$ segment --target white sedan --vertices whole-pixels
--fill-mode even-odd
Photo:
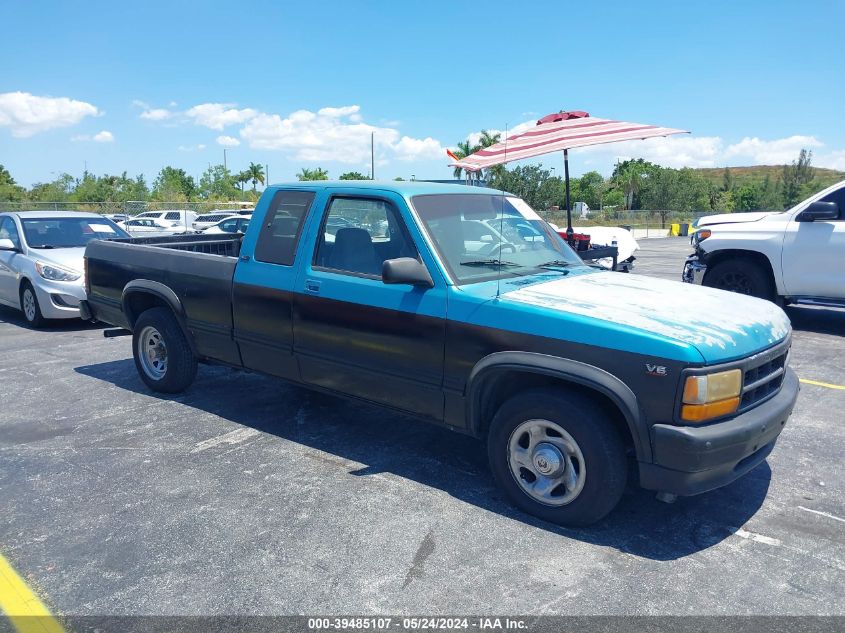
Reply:
[[[245,233],[250,221],[251,217],[247,216],[233,216],[220,221],[203,231],[203,233],[212,234],[220,234],[224,233],[228,234],[241,233]]]
[[[18,212],[0,213],[0,303],[21,310],[27,322],[33,327],[45,325],[45,319],[79,318],[79,301],[86,298],[83,275],[85,247],[90,240],[125,238],[131,237],[109,219],[96,214],[65,211],[26,211]]]
[[[117,226],[125,230],[133,236],[142,237],[147,237],[171,235],[185,232],[183,227],[179,226],[174,227],[172,222],[157,218],[137,218],[118,223]]]

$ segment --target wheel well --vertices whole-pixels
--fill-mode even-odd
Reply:
[[[768,276],[772,284],[772,288],[776,294],[777,288],[775,280],[773,268],[769,259],[763,254],[755,251],[737,250],[719,250],[707,255],[706,260],[708,270],[716,265],[728,260],[737,259],[749,261],[758,265]]]
[[[128,294],[124,301],[124,311],[129,324],[133,327],[139,316],[145,311],[154,307],[164,307],[172,310],[172,307],[162,298],[152,293],[135,291]]]
[[[486,435],[493,417],[504,402],[521,391],[537,388],[550,388],[577,393],[582,396],[587,396],[597,403],[605,410],[623,441],[627,450],[634,449],[634,441],[629,427],[624,415],[617,405],[605,394],[591,387],[573,382],[560,377],[530,372],[510,371],[500,371],[485,379],[478,397],[479,409],[477,413],[478,429],[482,437]]]

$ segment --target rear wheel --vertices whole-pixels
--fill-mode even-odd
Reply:
[[[491,470],[499,486],[517,507],[550,522],[574,526],[587,525],[601,519],[616,506],[625,488],[627,469],[624,445],[609,415],[600,404],[578,393],[551,389],[536,389],[516,396],[505,402],[492,420],[488,438],[488,454]]]
[[[41,328],[46,324],[46,320],[42,314],[35,290],[29,281],[25,281],[21,287],[20,294],[20,301],[21,309],[28,324],[34,328]]]
[[[768,300],[775,300],[774,288],[770,276],[759,264],[748,259],[735,258],[719,262],[708,271],[703,281],[703,285],[715,288]]]
[[[144,311],[136,321],[133,333],[133,355],[138,373],[147,386],[154,391],[168,393],[177,393],[185,390],[194,380],[197,369],[197,361],[183,332],[172,312],[168,308],[156,307]]]

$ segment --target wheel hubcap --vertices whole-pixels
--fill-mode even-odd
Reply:
[[[167,370],[167,347],[160,333],[154,327],[148,326],[141,331],[138,340],[138,356],[143,370],[147,376],[154,380],[159,380],[163,378]]]
[[[559,425],[551,421],[534,419],[523,422],[512,432],[508,445],[508,458],[509,468],[514,479],[521,489],[534,500],[548,506],[561,506],[573,502],[583,489],[586,477],[586,470],[583,455],[577,443],[571,435]]]
[[[29,321],[33,321],[35,319],[36,315],[35,298],[31,291],[28,287],[23,294],[23,307],[25,316]]]
[[[718,285],[720,289],[747,295],[752,295],[754,294],[751,282],[747,275],[741,273],[733,272],[722,276]]]

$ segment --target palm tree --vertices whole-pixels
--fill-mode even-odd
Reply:
[[[243,192],[245,183],[249,181],[251,177],[250,173],[247,171],[242,171],[233,176],[233,180],[237,183],[240,188],[241,192]]]
[[[299,174],[295,175],[299,181],[328,180],[328,172],[320,167],[314,169],[302,168]]]
[[[501,133],[498,132],[494,134],[489,133],[487,130],[481,130],[481,135],[479,139],[479,145],[478,149],[485,149],[499,142],[501,138]],[[494,177],[501,176],[504,166],[502,165],[497,165],[485,170],[484,169],[483,179],[489,182]]]
[[[459,158],[457,159],[462,159],[478,151],[481,147],[477,145],[473,147],[468,140],[466,140],[461,142],[457,143],[457,149],[452,153]],[[460,179],[463,171],[462,167],[455,167],[453,174],[456,179]]]
[[[258,181],[263,185],[265,184],[265,173],[262,165],[250,162],[249,166],[244,173],[253,184],[253,192],[255,192]]]

